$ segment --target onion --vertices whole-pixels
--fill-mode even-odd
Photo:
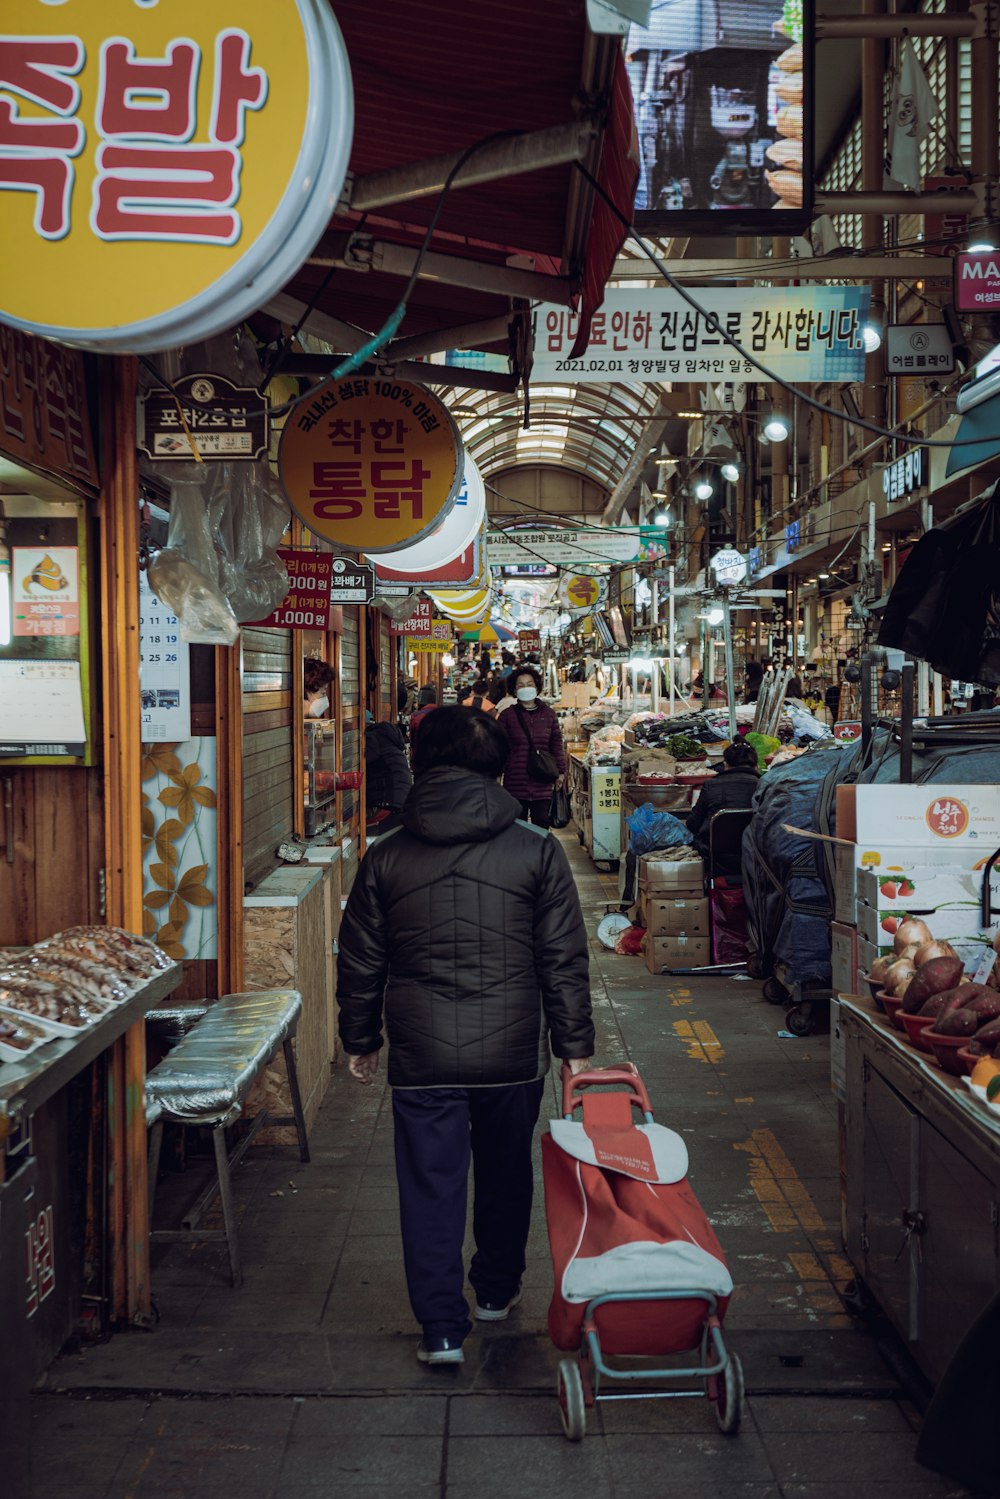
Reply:
[[[891,956],[884,956],[876,959],[872,965],[870,977],[872,981],[882,983],[885,981],[888,971],[894,960]]]
[[[903,949],[915,942],[922,945],[931,941],[933,935],[925,922],[915,918],[907,918],[901,922],[894,935],[894,946],[897,953],[902,953]]]
[[[896,957],[906,959],[915,962],[917,953],[920,949],[920,944],[914,942],[909,944],[900,951],[896,953]]]
[[[889,967],[886,974],[886,983],[889,990],[892,995],[899,997],[901,986],[914,977],[916,971],[915,966],[911,960],[897,958]]]
[[[957,956],[952,946],[948,942],[931,940],[921,945],[913,956],[913,960],[915,967],[919,968],[932,959],[943,957],[953,957]]]
[[[895,991],[895,997],[904,999],[907,991],[915,978],[915,974],[911,974],[902,981],[897,987]]]

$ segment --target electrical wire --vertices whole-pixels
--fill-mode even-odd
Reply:
[[[589,170],[579,161],[575,166],[625,227],[667,283],[696,311],[705,319],[706,331],[719,334],[743,358],[763,374],[767,379],[787,392],[795,399],[819,412],[884,438],[918,446],[945,448],[981,446],[984,437],[949,440],[933,439],[887,428],[861,417],[854,417],[819,400],[794,385],[763,363],[722,327],[717,314],[700,304],[677,278],[667,270],[662,261]]]

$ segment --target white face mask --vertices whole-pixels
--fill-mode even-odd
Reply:
[[[330,703],[328,696],[324,695],[312,701],[308,706],[308,716],[321,717],[328,710]]]
[[[526,703],[534,701],[537,696],[537,689],[533,686],[528,687],[523,687],[516,689],[516,696],[518,701]]]

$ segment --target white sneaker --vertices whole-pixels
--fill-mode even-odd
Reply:
[[[479,1302],[478,1295],[474,1315],[476,1320],[496,1322],[506,1320],[510,1313],[518,1304],[522,1297],[522,1289],[520,1285],[507,1303]]]
[[[424,1336],[417,1349],[417,1359],[422,1363],[432,1365],[461,1365],[464,1361],[464,1355],[461,1343],[450,1338]]]

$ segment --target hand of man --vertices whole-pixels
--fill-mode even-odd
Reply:
[[[593,1057],[575,1058],[565,1059],[573,1076],[585,1071],[590,1070],[593,1064]]]
[[[377,1051],[369,1054],[351,1055],[348,1060],[349,1072],[357,1081],[364,1085],[371,1085],[378,1068],[379,1055]]]
[[[554,789],[559,790],[563,788],[565,783],[565,778],[563,775],[559,775],[556,780]]]

